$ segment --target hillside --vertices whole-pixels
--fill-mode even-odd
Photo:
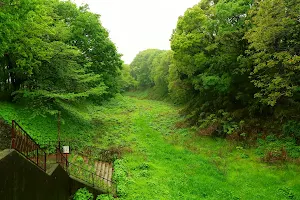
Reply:
[[[248,147],[242,142],[202,136],[193,128],[184,127],[184,118],[179,115],[179,107],[164,102],[137,98],[138,97],[117,95],[117,97],[107,102],[103,106],[81,105],[90,109],[85,112],[87,116],[92,115],[98,118],[97,123],[84,135],[81,131],[87,129],[87,127],[72,123],[72,118],[63,119],[67,122],[62,127],[63,136],[70,139],[74,137],[81,138],[77,143],[88,146],[95,146],[108,149],[116,149],[123,155],[115,161],[114,179],[118,184],[118,191],[120,199],[254,199],[297,199],[300,195],[300,182],[298,178],[300,174],[299,160],[270,163],[262,162],[262,153],[259,148]],[[54,117],[33,117],[23,109],[17,109],[11,104],[1,104],[0,112],[6,120],[17,119],[28,128],[33,137],[39,138],[39,141],[46,141],[50,138],[56,139],[56,122]],[[135,96],[142,96],[142,93],[128,93]],[[72,133],[77,127],[78,131]]]
[[[183,119],[178,113],[180,108],[163,102],[136,98],[127,96],[123,97],[119,96],[101,108],[101,112],[106,116],[103,122],[105,133],[105,139],[110,138],[109,142],[122,144],[128,147],[123,151],[124,155],[122,159],[115,161],[115,179],[117,180],[120,199],[250,199],[297,199],[300,195],[300,182],[298,178],[300,174],[300,169],[297,163],[285,162],[274,164],[263,163],[257,149],[243,147],[243,143],[220,139],[200,136],[193,129],[179,127]]]

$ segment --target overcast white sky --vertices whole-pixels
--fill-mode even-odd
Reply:
[[[199,2],[201,0],[73,0],[79,5],[86,2],[89,6],[91,11],[101,15],[101,21],[104,27],[109,31],[111,40],[115,43],[118,49],[119,53],[123,54],[122,59],[129,65],[138,52],[151,48],[163,49],[167,50],[170,49],[170,44],[169,40],[173,31],[176,27],[178,17],[184,14],[187,8],[191,7]]]

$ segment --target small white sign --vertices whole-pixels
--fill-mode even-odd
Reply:
[[[65,154],[69,154],[70,151],[70,147],[68,146],[63,146],[63,153]]]

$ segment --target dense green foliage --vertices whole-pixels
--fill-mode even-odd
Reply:
[[[94,199],[93,194],[89,192],[86,188],[82,188],[78,190],[75,194],[73,200],[92,200]]]
[[[131,66],[131,75],[138,81],[139,87],[149,87],[153,86],[153,80],[150,75],[153,67],[153,61],[157,55],[158,55],[163,51],[154,49],[148,49],[150,50],[146,50],[139,53],[132,62],[130,66]]]
[[[132,76],[137,82],[137,89],[143,89],[153,87],[155,91],[153,92],[162,97],[168,94],[168,82],[169,66],[171,61],[172,55],[172,51],[166,51],[154,49],[150,49],[143,51],[138,54],[130,65],[130,71]]]
[[[79,8],[74,4],[69,1],[49,0],[24,0],[18,1],[2,0],[0,8],[0,40],[1,44],[0,49],[0,85],[1,99],[11,99],[28,103],[31,103],[31,106],[42,107],[44,111],[48,109],[53,110],[61,109],[63,102],[68,102],[80,99],[87,99],[100,101],[114,95],[119,89],[117,83],[118,76],[122,63],[114,45],[109,39],[108,32],[104,29],[99,20],[99,16],[90,12],[86,6]]]
[[[130,67],[129,65],[123,64],[120,77],[119,82],[119,84],[121,88],[122,92],[135,88],[136,88],[137,84],[137,81],[131,76],[131,72]]]
[[[258,1],[250,13],[253,16],[251,20],[253,25],[250,30],[246,33],[245,38],[247,38],[250,43],[250,54],[254,64],[254,68],[251,72],[251,78],[253,83],[259,90],[255,95],[261,102],[275,107],[276,104],[289,103],[293,106],[299,107],[299,81],[300,59],[300,21],[299,17],[300,13],[300,0],[292,0],[288,1],[284,0],[268,0],[266,1]]]
[[[147,58],[158,57],[159,50],[147,50],[137,55],[131,66],[133,76],[140,85],[145,85],[139,80],[147,80],[149,87],[163,85],[163,93],[168,95],[173,102],[185,105],[183,112],[187,117],[188,122],[199,127],[204,130],[205,134],[210,134],[222,136],[235,133],[244,137],[254,133],[255,137],[259,137],[259,133],[267,131],[292,137],[297,139],[299,131],[294,128],[287,135],[283,129],[291,124],[290,120],[296,122],[291,126],[296,128],[300,117],[299,93],[300,39],[300,23],[299,16],[300,4],[299,0],[268,0],[264,1],[242,0],[202,0],[200,3],[189,9],[178,20],[177,26],[171,37],[171,50],[161,63]],[[141,72],[136,69],[149,69]],[[273,124],[278,122],[278,126]],[[142,78],[138,77],[142,74]]]

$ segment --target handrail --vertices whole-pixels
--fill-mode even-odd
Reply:
[[[96,174],[96,173],[86,169],[84,167],[80,167],[79,165],[74,164],[70,162],[69,161],[69,166],[73,166],[81,170],[88,172],[88,173],[93,174],[98,177],[108,182],[114,183],[115,182],[106,178]]]
[[[111,150],[104,149],[94,146],[92,146],[85,144],[84,143],[82,140],[74,139],[70,139],[72,140],[60,140],[60,143],[63,144],[67,145],[71,146],[70,145],[74,148],[74,145],[75,147],[76,143],[80,143],[81,146],[83,146],[88,149],[88,148],[97,149],[99,151],[109,151]],[[45,141],[47,142],[41,144],[43,147],[43,145],[46,146],[54,146],[58,144],[57,140],[52,140],[48,141]]]
[[[35,141],[23,128],[14,120],[12,122],[14,127],[14,124],[18,126],[27,136],[28,137],[37,145],[39,146]]]
[[[113,181],[101,176],[94,172],[86,169],[78,165],[72,163],[68,161],[66,157],[64,155],[58,147],[57,149],[56,160],[58,164],[60,164],[63,169],[70,175],[77,178],[82,180],[90,184],[94,187],[102,188],[115,195],[117,190],[116,183]]]
[[[116,183],[113,181],[99,175],[97,175],[97,173],[86,169],[80,166],[69,162],[68,164],[69,168],[69,175],[80,179],[90,184],[94,187],[96,187],[104,189],[108,192],[113,194],[116,195],[117,191]]]
[[[46,156],[47,156],[43,149],[39,146],[25,130],[14,120],[12,122],[12,131],[11,129],[12,135],[12,139],[11,144],[12,148],[16,150],[23,155],[29,160],[39,167],[41,169],[46,172]]]
[[[58,147],[57,149],[56,147],[56,163],[60,164],[60,165],[64,170],[68,172],[69,163],[68,160],[63,154]]]
[[[103,149],[95,146],[91,146],[79,140],[74,139],[70,140],[60,140],[61,146],[67,145],[65,146],[70,146],[70,151],[72,152],[76,152],[76,154],[84,155],[86,157],[94,158],[98,159],[102,161],[113,162],[115,159],[120,157],[120,152],[113,149]],[[40,144],[42,145],[40,146],[46,147],[47,150],[53,154],[56,150],[58,142],[53,140]],[[78,148],[78,145],[83,146],[80,148]],[[80,143],[78,144],[75,143]]]

